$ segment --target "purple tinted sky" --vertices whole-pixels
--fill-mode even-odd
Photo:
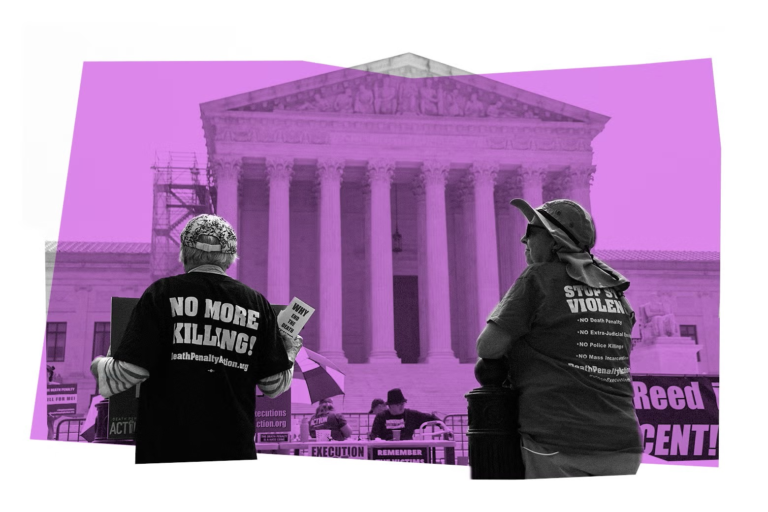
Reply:
[[[598,249],[719,250],[720,228],[720,148],[711,60],[697,60],[670,63],[487,75],[506,83],[612,117],[594,143],[596,174],[592,192],[592,209],[599,228]],[[151,231],[152,169],[156,152],[165,164],[167,151],[194,151],[204,159],[205,149],[199,109],[200,103],[330,71],[336,68],[303,62],[158,62],[100,63],[84,64],[59,240],[150,242]]]

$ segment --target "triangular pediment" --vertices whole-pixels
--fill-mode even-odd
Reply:
[[[227,112],[273,113],[288,112],[312,113],[320,115],[417,116],[506,120],[525,119],[548,122],[593,123],[603,125],[608,121],[608,117],[481,76],[475,75],[410,53],[346,69],[340,70],[202,104],[201,109],[204,115]]]
[[[421,78],[471,75],[473,74],[420,56],[412,53],[407,53],[398,56],[392,57],[353,67],[352,69],[357,70],[394,76],[405,78]]]

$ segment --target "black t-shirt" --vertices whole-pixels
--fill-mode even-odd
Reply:
[[[488,318],[510,334],[511,345],[507,354],[510,364],[509,384],[519,392],[519,431],[552,451],[583,453],[626,451],[638,453],[642,451],[638,425],[634,407],[629,362],[634,314],[624,297],[615,290],[591,288],[569,277],[561,261],[529,265]]]
[[[316,414],[310,419],[309,424],[310,435],[312,438],[316,438],[316,430],[330,430],[331,432],[332,439],[336,441],[341,441],[345,440],[345,437],[341,430],[347,423],[346,419],[340,413],[329,412],[331,413]]]
[[[257,381],[288,369],[292,366],[278,332],[276,317],[270,305],[261,294],[225,275],[195,272],[157,280],[143,294],[133,312],[114,358],[143,367],[149,371],[151,377],[141,384],[136,435],[136,463],[255,459],[254,432],[255,389]]]
[[[381,413],[376,416],[369,436],[372,439],[393,440],[393,430],[401,430],[400,440],[413,440],[413,435],[415,430],[421,427],[422,424],[428,421],[434,421],[439,419],[435,415],[421,412],[415,410],[405,409],[402,415],[394,415],[388,410]]]

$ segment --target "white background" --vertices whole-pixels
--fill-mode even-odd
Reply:
[[[759,497],[766,449],[763,417],[765,388],[760,379],[765,360],[764,293],[765,280],[764,233],[766,119],[764,65],[765,27],[749,3],[729,2],[730,9],[715,9],[710,2],[643,2],[631,5],[617,2],[423,2],[315,2],[282,7],[224,2],[131,2],[108,8],[97,2],[39,2],[22,13],[4,12],[1,47],[10,67],[2,75],[4,114],[1,126],[5,169],[3,253],[3,316],[5,355],[2,388],[3,501],[55,510],[119,510],[168,507],[181,510],[322,509],[406,510],[415,509],[475,510],[540,508],[544,510],[671,510],[682,506],[689,510],[736,510]],[[720,468],[687,468],[644,465],[636,477],[517,482],[471,482],[467,467],[422,467],[418,465],[263,456],[256,462],[134,466],[132,448],[28,441],[45,325],[43,235],[59,222],[83,60],[305,60],[340,66],[353,66],[410,51],[476,73],[618,65],[704,58],[713,58],[722,148],[722,399]]]

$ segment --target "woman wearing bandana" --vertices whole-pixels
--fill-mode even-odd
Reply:
[[[506,359],[510,368],[505,385],[517,391],[519,403],[519,430],[526,478],[540,478],[636,474],[643,450],[633,403],[633,389],[629,371],[631,332],[636,317],[623,294],[630,282],[614,270],[590,254],[596,240],[595,225],[589,213],[577,203],[569,200],[553,200],[535,209],[522,199],[514,199],[510,203],[520,209],[529,222],[524,238],[527,267],[491,314],[477,342],[478,356],[485,359]]]

